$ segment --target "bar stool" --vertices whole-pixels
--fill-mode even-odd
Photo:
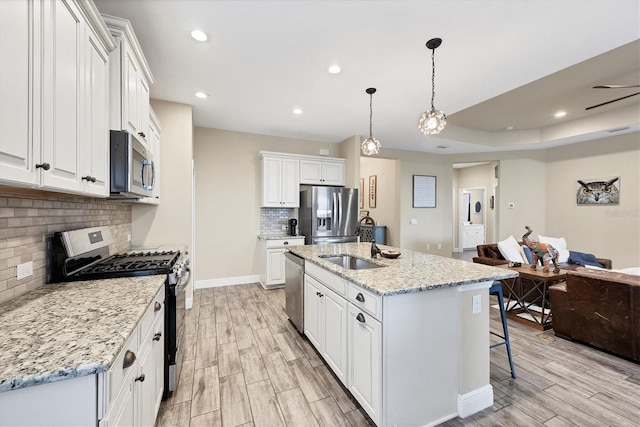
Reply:
[[[498,337],[503,339],[503,341],[492,345],[489,347],[492,348],[501,345],[506,345],[507,351],[511,372],[511,375],[515,380],[516,376],[515,371],[512,359],[510,343],[505,309],[504,304],[502,287],[501,282],[495,281],[491,287],[488,294],[497,296],[502,321],[503,329],[504,336],[494,332],[490,331],[490,333]]]

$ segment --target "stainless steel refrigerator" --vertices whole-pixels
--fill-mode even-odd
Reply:
[[[302,185],[300,191],[299,226],[299,233],[305,236],[305,244],[320,244],[357,242],[358,211],[359,202],[357,189],[338,187],[312,186]]]

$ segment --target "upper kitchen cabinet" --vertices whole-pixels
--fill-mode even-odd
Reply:
[[[149,67],[131,25],[129,20],[103,15],[103,18],[116,41],[117,47],[110,53],[110,78],[111,82],[110,99],[110,127],[114,130],[125,130],[132,134],[144,144],[148,144],[149,130],[149,89],[154,80]]]
[[[300,184],[344,186],[344,177],[345,163],[344,159],[328,159],[323,158],[319,159],[300,159]]]
[[[108,52],[116,46],[93,2],[62,0],[0,2],[0,54],[3,59],[0,68],[0,89],[3,95],[0,100],[0,180],[3,184],[41,188],[56,191],[104,196],[108,195],[107,163],[108,143],[106,104],[108,87]]]
[[[261,197],[261,207],[271,207],[290,208],[299,207],[299,166],[300,162],[297,158],[270,154],[260,153],[262,186]]]

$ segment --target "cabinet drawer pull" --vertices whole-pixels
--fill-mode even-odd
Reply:
[[[49,170],[50,168],[50,164],[46,162],[43,163],[35,165],[36,169],[38,168],[42,168],[44,170]]]
[[[286,241],[282,244],[284,245],[288,245],[289,243],[290,242]]]
[[[143,132],[138,132],[138,135],[144,138],[146,137],[145,133]]]
[[[159,302],[155,302],[154,311],[155,312],[159,311],[162,307],[162,306]]]
[[[126,369],[133,365],[136,359],[136,357],[135,353],[129,350],[127,350],[124,357],[123,364],[123,369]]]
[[[363,314],[361,313],[360,313],[356,316],[356,320],[357,320],[362,323],[365,323],[365,318]]]
[[[159,341],[162,334],[163,333],[157,332],[159,333],[154,334],[153,340],[155,341]]]
[[[356,298],[356,300],[360,302],[364,302],[365,300],[365,299],[362,293],[358,293],[355,298]]]
[[[144,382],[145,378],[145,374],[143,374],[139,375],[139,376],[135,378],[135,382],[136,381]]]
[[[92,182],[96,182],[96,178],[91,176],[86,176],[82,177],[82,180],[85,180],[89,182],[89,181]]]

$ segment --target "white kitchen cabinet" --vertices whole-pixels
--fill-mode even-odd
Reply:
[[[485,240],[485,228],[484,224],[472,224],[470,225],[464,225],[462,230],[463,234],[463,248],[474,248],[478,245],[484,244]]]
[[[349,302],[348,307],[348,354],[349,390],[375,423],[379,424],[381,411],[382,383],[382,324],[376,319]]]
[[[40,2],[31,0],[20,2],[3,2],[0,6],[0,47],[4,65],[10,63],[12,67],[3,66],[0,83],[3,95],[0,99],[0,181],[9,185],[24,186],[64,192],[106,196],[106,151],[107,135],[97,135],[101,130],[106,132],[106,115],[101,114],[105,107],[107,86],[106,52],[113,48],[114,43],[92,2],[65,0],[48,0]],[[95,177],[95,181],[91,179],[82,180],[82,176]]]
[[[116,41],[116,47],[110,54],[110,128],[114,130],[126,130],[139,140],[146,145],[149,131],[149,89],[154,80],[131,24],[128,20],[106,15],[102,15],[103,18]]]
[[[295,158],[261,155],[261,176],[262,180],[261,203],[260,207],[269,207],[288,208],[299,207],[299,186],[300,182],[299,171],[299,160]]]
[[[347,385],[347,300],[310,275],[305,274],[304,282],[304,333],[320,353],[337,377],[343,384]]]
[[[283,287],[286,279],[285,272],[285,258],[284,254],[289,246],[304,245],[304,237],[298,236],[292,236],[281,239],[262,239],[261,249],[262,257],[260,280],[262,286],[266,289],[271,289]]]
[[[146,310],[138,325],[102,381],[103,387],[98,389],[103,391],[106,414],[100,421],[100,427],[128,426],[147,426],[154,425],[158,411],[164,385],[164,361],[157,363],[159,350],[163,352],[164,342],[163,336],[164,324],[164,289],[161,289]],[[133,360],[131,364],[125,362],[132,355],[127,353],[133,353]]]
[[[300,159],[300,184],[344,186],[344,175],[345,163],[344,159],[334,159],[330,160],[326,159]]]

